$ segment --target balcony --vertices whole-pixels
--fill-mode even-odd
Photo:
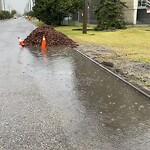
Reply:
[[[138,9],[143,9],[150,8],[150,0],[138,0]]]

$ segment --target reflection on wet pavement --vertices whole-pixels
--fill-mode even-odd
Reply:
[[[54,106],[53,111],[58,114],[59,118],[64,130],[65,135],[70,138],[70,142],[74,142],[85,149],[129,149],[130,147],[133,149],[144,144],[147,149],[150,143],[146,140],[149,136],[149,131],[150,119],[149,121],[150,104],[147,98],[130,87],[115,77],[103,70],[92,62],[88,60],[75,51],[67,48],[53,48],[44,53],[48,56],[42,58],[43,54],[39,51],[33,49],[29,51],[33,54],[33,58],[29,65],[33,66],[28,68],[33,69],[32,73],[26,70],[28,74],[34,76],[37,80],[40,89],[44,93],[46,97],[50,97],[51,101]]]

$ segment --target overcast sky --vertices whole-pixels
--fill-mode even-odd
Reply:
[[[10,10],[11,8],[11,10],[15,9],[18,13],[24,13],[24,8],[25,10],[26,4],[27,4],[29,0],[4,0],[5,2],[5,4],[6,10]]]

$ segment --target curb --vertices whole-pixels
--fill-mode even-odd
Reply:
[[[102,65],[94,60],[88,56],[86,55],[82,52],[76,49],[75,50],[83,56],[87,58],[94,63],[103,69],[116,77],[121,80],[125,83],[133,88],[137,91],[144,95],[145,96],[150,99],[150,95],[140,89],[127,81],[113,72]]]

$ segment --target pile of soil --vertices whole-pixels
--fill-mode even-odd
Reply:
[[[27,37],[24,41],[24,42],[27,47],[34,46],[41,46],[42,39],[43,35],[45,35],[47,46],[60,46],[64,45],[72,48],[76,48],[78,45],[71,39],[67,37],[67,36],[60,32],[56,31],[53,27],[49,26],[41,26],[43,27],[39,27],[32,31],[28,37],[27,35]]]

